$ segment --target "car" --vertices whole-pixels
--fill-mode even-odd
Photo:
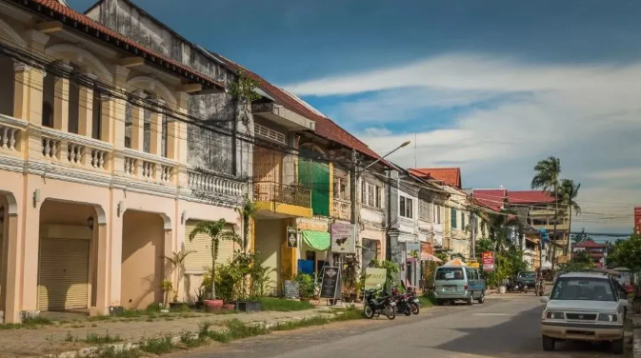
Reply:
[[[542,297],[541,301],[546,305],[541,318],[541,325],[543,349],[548,352],[554,350],[556,341],[571,340],[599,342],[603,341],[610,342],[613,353],[622,354],[624,350],[624,323],[628,305],[628,300],[621,296],[618,289],[610,277],[601,273],[579,272],[568,272],[558,276],[549,297]]]
[[[517,274],[517,278],[521,284],[526,285],[527,288],[533,288],[535,287],[537,275],[536,272],[530,271],[526,271],[528,272],[520,272]]]

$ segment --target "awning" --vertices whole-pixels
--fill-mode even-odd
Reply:
[[[330,235],[328,232],[309,230],[303,230],[301,231],[304,242],[309,246],[315,250],[320,251],[325,251],[329,249],[331,245]]]
[[[436,256],[426,252],[421,252],[420,259],[421,257],[421,261],[429,261],[438,262],[442,262],[442,260],[437,257]]]
[[[443,265],[446,267],[464,267],[467,265],[460,259],[454,259],[449,261],[445,264]]]

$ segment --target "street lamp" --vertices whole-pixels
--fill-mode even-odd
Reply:
[[[372,163],[366,166],[362,171],[364,171],[371,167],[383,159],[387,157],[392,154],[398,150],[407,146],[412,142],[409,140],[404,142],[400,145],[378,159]]]

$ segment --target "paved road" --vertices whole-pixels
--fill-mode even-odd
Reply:
[[[557,344],[557,352],[542,352],[538,323],[542,307],[535,295],[509,299],[488,299],[484,305],[439,307],[426,311],[419,316],[399,317],[392,322],[385,319],[356,321],[309,328],[290,332],[280,332],[223,345],[205,347],[198,350],[172,354],[172,358],[247,358],[251,357],[278,358],[388,358],[392,357],[413,358],[435,357],[443,358],[506,357],[540,358],[569,357],[612,357],[605,345],[575,344]]]

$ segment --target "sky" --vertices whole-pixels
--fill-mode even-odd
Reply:
[[[404,167],[461,167],[464,188],[489,188],[528,189],[536,162],[549,156],[560,157],[563,177],[582,183],[578,200],[584,212],[573,219],[573,231],[628,233],[633,229],[633,207],[641,204],[641,66],[641,2],[634,0],[548,0],[526,1],[504,0],[413,1],[405,0],[234,0],[133,0],[137,4],[188,39],[244,65],[271,82],[297,94],[383,155],[407,139],[413,143],[389,157]],[[84,12],[95,0],[66,0],[73,8]]]

